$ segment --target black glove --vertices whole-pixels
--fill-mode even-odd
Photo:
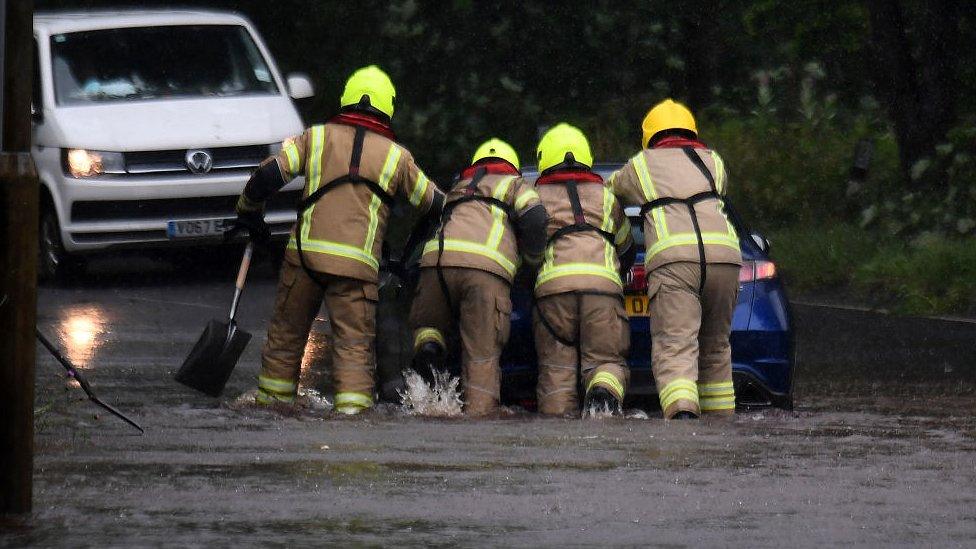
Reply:
[[[271,236],[270,226],[264,220],[264,203],[251,201],[245,195],[241,195],[236,207],[237,218],[233,221],[231,228],[223,233],[224,241],[228,241],[242,231],[247,231],[249,239],[256,244],[262,245],[267,244]]]

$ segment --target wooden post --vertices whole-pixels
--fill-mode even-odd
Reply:
[[[32,500],[34,373],[35,356],[36,280],[38,254],[38,183],[30,155],[31,129],[30,107],[33,73],[32,16],[34,3],[29,0],[2,0],[0,4],[2,27],[0,38],[0,56],[2,71],[0,91],[0,111],[2,119],[2,151],[0,155],[0,514],[30,513]]]

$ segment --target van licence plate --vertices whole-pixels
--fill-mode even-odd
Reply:
[[[231,224],[231,220],[221,219],[205,219],[202,220],[169,221],[167,225],[167,236],[171,239],[198,238],[217,236],[221,235]]]
[[[634,317],[634,316],[641,317],[649,315],[649,298],[645,295],[624,295],[625,303],[625,308],[628,315]]]

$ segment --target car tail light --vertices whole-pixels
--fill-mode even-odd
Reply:
[[[773,262],[762,260],[757,261],[744,261],[740,270],[739,283],[750,282],[774,278],[776,275],[776,268]]]
[[[646,271],[643,263],[635,263],[627,274],[626,281],[626,288],[627,292],[642,293],[647,289]]]

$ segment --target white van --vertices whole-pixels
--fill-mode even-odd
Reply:
[[[281,146],[282,139],[301,133],[304,126],[291,100],[312,96],[310,79],[296,73],[283,80],[268,50],[248,20],[236,14],[205,11],[92,11],[79,13],[39,13],[34,16],[35,64],[33,105],[34,127],[32,151],[41,183],[40,272],[43,278],[55,278],[82,268],[84,255],[99,250],[181,244],[216,244],[226,222],[234,217],[234,204],[254,167]],[[294,205],[304,183],[300,178],[283,189],[268,205],[267,219],[275,235],[286,235],[295,217]]]

